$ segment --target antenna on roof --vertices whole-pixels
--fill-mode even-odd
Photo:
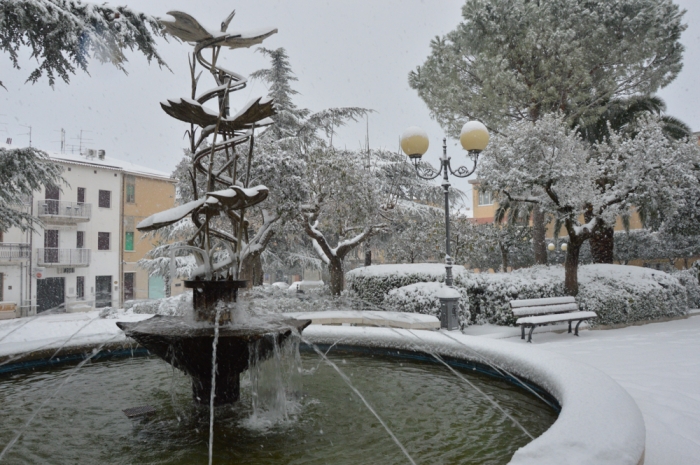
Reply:
[[[65,153],[66,148],[65,129],[62,128],[59,130],[61,134],[60,141],[60,153]],[[57,142],[55,141],[54,141],[52,142]]]
[[[75,138],[72,139],[78,139],[79,141],[79,154],[83,156],[83,142],[92,142],[92,139],[90,139],[83,137],[83,133],[86,132],[84,133],[93,132],[88,130],[84,130],[80,129],[79,137]]]

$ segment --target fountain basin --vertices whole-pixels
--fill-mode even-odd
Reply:
[[[420,353],[434,353],[443,357],[483,365],[486,360],[506,370],[525,382],[540,387],[552,396],[561,407],[558,419],[546,432],[514,453],[509,465],[576,465],[585,464],[608,465],[643,465],[646,435],[645,425],[641,411],[629,394],[609,376],[591,366],[526,345],[443,331],[416,331],[367,327],[321,326],[312,325],[304,333],[304,339],[314,344],[329,345],[338,343],[361,350],[369,348],[382,350],[390,354],[405,351]],[[515,384],[519,384],[518,380],[510,379]]]
[[[179,317],[167,317],[157,315],[150,319],[134,323],[118,322],[117,326],[149,351],[186,373],[192,378],[193,399],[199,403],[208,404],[210,399],[212,384],[212,363],[215,328],[212,324],[190,320]],[[252,343],[257,343],[257,357],[262,360],[268,358],[272,352],[275,344],[279,345],[294,332],[300,332],[312,322],[308,320],[284,319],[277,318],[261,322],[255,325],[233,324],[220,324],[217,345],[217,364],[214,405],[222,405],[236,402],[240,396],[240,374],[247,369],[250,357],[249,348]]]

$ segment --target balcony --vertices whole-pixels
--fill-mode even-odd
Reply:
[[[85,267],[90,265],[90,249],[71,249],[49,248],[37,248],[37,265],[41,267]]]
[[[91,216],[91,204],[56,200],[39,200],[37,203],[37,216],[46,223],[72,224],[89,221]]]
[[[29,244],[23,243],[0,243],[0,262],[9,262],[25,260],[30,258],[30,254],[31,252]]]

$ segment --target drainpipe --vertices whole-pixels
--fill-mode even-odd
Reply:
[[[119,251],[119,275],[117,282],[119,283],[118,308],[123,308],[124,300],[124,285],[123,281],[124,277],[123,267],[124,261],[124,230],[123,232],[124,224],[124,212],[125,190],[125,175],[122,170],[121,175],[120,204],[119,229],[120,240],[119,241],[120,246]]]

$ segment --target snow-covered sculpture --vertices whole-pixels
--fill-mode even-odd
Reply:
[[[191,173],[195,194],[195,200],[165,211],[154,214],[139,223],[137,229],[143,232],[156,230],[175,223],[189,215],[196,228],[195,233],[184,246],[171,248],[171,260],[174,264],[174,251],[179,248],[193,252],[198,266],[185,285],[194,289],[194,305],[200,319],[213,319],[212,308],[218,300],[235,301],[237,289],[245,286],[245,281],[238,280],[241,264],[241,253],[244,246],[246,225],[245,210],[265,200],[269,190],[263,185],[250,185],[250,167],[255,139],[255,130],[273,124],[271,117],[275,114],[272,100],[255,98],[232,115],[229,109],[229,97],[231,93],[243,89],[247,83],[246,78],[219,65],[218,60],[222,48],[234,49],[259,44],[278,30],[273,27],[250,32],[227,32],[228,26],[235,14],[235,10],[221,24],[220,32],[207,30],[195,18],[183,12],[171,11],[161,22],[169,34],[194,45],[193,58],[190,63],[192,78],[192,97],[174,98],[161,102],[161,106],[168,115],[191,125],[189,132],[193,157]],[[195,77],[197,63],[209,71],[216,82],[216,86],[198,95],[196,89],[201,72]],[[198,177],[206,179],[204,193],[198,193]],[[205,105],[211,101],[217,103],[214,108]],[[206,52],[212,53],[209,60],[202,55]],[[244,150],[237,153],[237,146],[243,146]],[[227,221],[232,228],[223,227]]]

